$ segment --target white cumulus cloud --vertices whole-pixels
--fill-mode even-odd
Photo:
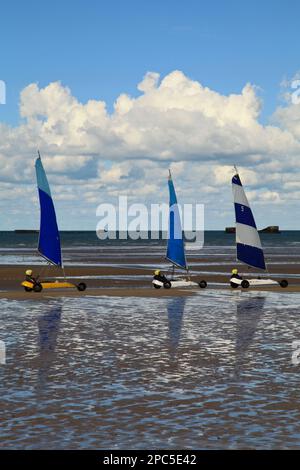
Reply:
[[[261,204],[279,204],[284,200],[291,204],[298,190],[300,155],[300,106],[289,100],[275,112],[270,125],[262,125],[259,120],[263,104],[258,95],[256,86],[247,83],[238,93],[226,95],[217,92],[188,77],[182,71],[176,70],[163,77],[155,72],[148,72],[137,86],[138,94],[134,98],[124,91],[115,101],[113,112],[109,114],[105,101],[93,100],[81,104],[69,88],[56,81],[41,89],[37,84],[30,84],[20,93],[20,125],[13,127],[0,123],[0,177],[2,185],[7,185],[3,195],[11,204],[20,204],[17,191],[11,190],[17,185],[34,198],[34,157],[39,147],[50,180],[59,196],[57,200],[68,204],[75,200],[80,204],[94,204],[127,192],[131,197],[150,199],[154,202],[165,202],[167,170],[171,168],[182,198],[205,203],[215,217],[217,213],[216,200],[224,206],[221,213],[226,213],[230,203],[230,181],[235,163],[239,166],[243,180],[249,190],[249,198]]]

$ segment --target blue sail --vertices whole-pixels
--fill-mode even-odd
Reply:
[[[251,209],[241,182],[239,175],[237,174],[232,177],[232,184],[236,221],[236,236],[237,258],[239,260],[250,266],[264,270],[266,269],[263,250],[252,211]]]
[[[54,206],[47,178],[40,158],[38,158],[35,164],[41,214],[40,219],[40,230],[39,235],[38,250],[41,255],[53,264],[62,267],[62,260],[60,239]]]
[[[180,216],[177,201],[174,185],[170,175],[168,182],[169,190],[169,227],[168,238],[167,253],[166,258],[173,264],[183,269],[187,269],[185,254],[184,242],[182,234],[182,228]]]

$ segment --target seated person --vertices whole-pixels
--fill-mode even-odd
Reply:
[[[156,270],[154,273],[154,275],[153,279],[159,281],[163,283],[168,281],[168,280],[164,274],[163,273],[162,274],[160,270]]]
[[[231,280],[238,279],[242,280],[243,279],[242,276],[241,277],[238,273],[238,270],[236,269],[232,269],[232,273]]]
[[[26,275],[25,279],[27,279],[25,280],[34,284],[36,284],[37,280],[32,276],[33,272],[30,268],[29,270],[26,270],[25,275]]]

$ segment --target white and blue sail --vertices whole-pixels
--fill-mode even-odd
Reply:
[[[187,266],[185,254],[184,240],[183,237],[181,220],[174,186],[170,172],[168,183],[169,191],[169,222],[168,239],[166,259],[170,261],[173,265],[183,269],[187,270]]]
[[[35,164],[40,206],[40,227],[38,247],[39,253],[48,261],[54,265],[62,267],[62,259],[60,237],[57,222],[55,210],[47,178],[40,156],[38,157]]]
[[[260,239],[252,211],[249,204],[238,173],[236,173],[232,179],[232,185],[236,222],[236,237],[237,259],[249,266],[264,270],[266,269],[266,266],[264,256]]]

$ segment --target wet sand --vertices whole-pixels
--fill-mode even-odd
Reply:
[[[0,339],[6,343],[6,362],[0,368],[1,417],[0,422],[0,448],[10,450],[51,449],[175,449],[300,449],[299,401],[300,363],[292,342],[299,339],[299,294],[264,293],[254,294],[206,289],[199,296],[150,298],[124,297],[55,298],[44,301],[13,301],[1,299]]]
[[[1,447],[5,449],[91,449],[100,448],[233,449],[300,448],[299,415],[300,410],[298,397],[300,364],[295,346],[299,340],[300,268],[300,252],[292,249],[288,253],[280,249],[269,250],[267,262],[273,279],[290,281],[287,289],[275,286],[233,290],[229,285],[231,269],[236,266],[244,276],[255,275],[236,263],[234,249],[227,247],[212,247],[188,255],[191,277],[193,281],[207,280],[208,288],[154,289],[151,284],[154,269],[159,268],[168,275],[164,247],[116,247],[102,249],[68,250],[64,257],[67,280],[74,283],[86,282],[87,290],[81,293],[76,289],[44,289],[41,293],[25,292],[21,284],[26,269],[32,268],[35,276],[42,270],[41,280],[63,279],[61,270],[52,267],[45,271],[45,265],[32,250],[0,253],[0,287],[1,309],[0,339],[6,346],[1,378],[2,413],[0,423]]]

